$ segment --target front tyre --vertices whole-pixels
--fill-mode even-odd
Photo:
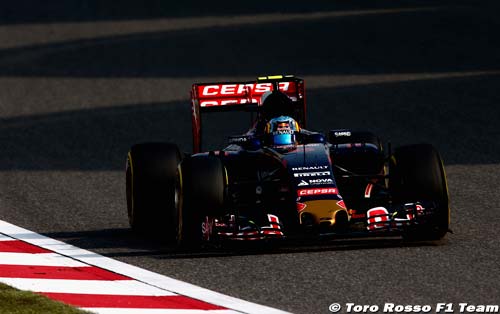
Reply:
[[[177,240],[179,246],[184,247],[198,247],[201,243],[203,239],[208,240],[211,235],[211,225],[201,225],[212,223],[206,218],[221,215],[224,205],[225,193],[225,189],[227,185],[227,176],[226,171],[220,159],[214,156],[208,156],[202,155],[184,159],[179,167],[177,185],[179,198],[178,207],[179,218]],[[203,228],[206,234],[201,233]]]
[[[178,148],[175,144],[165,143],[142,143],[132,146],[127,156],[126,175],[126,187],[127,209],[130,226],[134,231],[152,233],[156,235],[160,235],[168,241],[175,241],[177,216],[175,205],[175,182],[177,167],[181,160],[182,156]]]
[[[390,161],[389,187],[391,191],[393,202],[399,204],[417,202],[430,202],[435,204],[436,208],[429,221],[408,230],[404,235],[405,239],[410,240],[438,240],[444,237],[448,231],[450,218],[449,200],[446,176],[442,160],[438,152],[432,145],[426,144],[420,144],[400,147],[396,149]]]

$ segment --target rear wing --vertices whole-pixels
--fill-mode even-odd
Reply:
[[[256,81],[230,82],[202,83],[193,84],[191,92],[192,110],[193,154],[201,152],[202,140],[202,114],[206,112],[229,111],[242,111],[246,110],[258,112],[261,98],[266,92],[271,92],[276,86],[291,99],[296,113],[294,117],[304,128],[306,123],[306,112],[305,89],[304,80],[293,76],[286,76],[279,75],[275,76],[258,77]]]

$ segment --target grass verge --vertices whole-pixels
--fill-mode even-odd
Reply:
[[[11,314],[38,314],[42,313],[61,314],[81,314],[88,313],[90,312],[83,311],[63,303],[52,300],[44,296],[34,293],[26,291],[21,291],[4,284],[0,283],[0,313]]]

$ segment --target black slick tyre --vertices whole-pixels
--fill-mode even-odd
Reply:
[[[178,148],[175,144],[165,143],[143,143],[132,146],[127,156],[126,175],[126,188],[127,208],[129,223],[132,229],[139,232],[158,235],[168,241],[175,241],[176,233],[177,217],[175,205],[175,180],[177,171],[177,167],[181,160],[182,156]]]
[[[417,145],[402,146],[396,149],[390,160],[389,181],[389,186],[394,203],[408,203],[420,201],[434,202],[437,207],[430,221],[415,228],[411,228],[404,234],[404,238],[408,240],[438,240],[444,237],[448,231],[450,218],[449,200],[446,176],[442,160],[438,152],[432,145],[426,144],[419,144]]]
[[[209,234],[202,234],[202,224],[208,224],[207,217],[213,217],[219,215],[224,206],[225,192],[225,188],[227,185],[227,177],[225,169],[220,159],[214,156],[199,155],[184,159],[180,165],[178,175],[178,189],[180,189],[180,201],[178,205],[179,220],[178,225],[177,243],[180,247],[187,248],[195,248],[200,246],[203,239],[208,240]],[[207,233],[211,226],[204,225],[203,228],[207,228]]]

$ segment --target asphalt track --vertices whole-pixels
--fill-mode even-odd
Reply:
[[[465,1],[288,1],[284,3],[255,1],[243,8],[229,2],[184,1],[182,5],[161,6],[161,1],[144,2],[140,7],[133,1],[55,1],[42,4],[34,0],[0,3],[0,219],[69,243],[150,270],[240,298],[297,313],[328,313],[328,305],[334,302],[364,304],[431,304],[442,302],[481,304],[500,304],[499,184],[500,170],[500,23],[495,2]],[[326,243],[305,247],[286,247],[269,252],[235,251],[189,254],[174,252],[157,240],[136,236],[129,231],[126,218],[123,169],[128,146],[144,140],[172,140],[189,152],[191,141],[188,91],[192,82],[240,79],[249,80],[260,74],[293,73],[307,79],[310,128],[321,130],[347,127],[372,130],[395,145],[427,141],[439,148],[445,162],[452,204],[452,231],[442,243],[405,245],[398,240]],[[210,116],[205,125],[207,148],[223,144],[225,133],[242,131],[249,125],[245,117],[225,115]]]

